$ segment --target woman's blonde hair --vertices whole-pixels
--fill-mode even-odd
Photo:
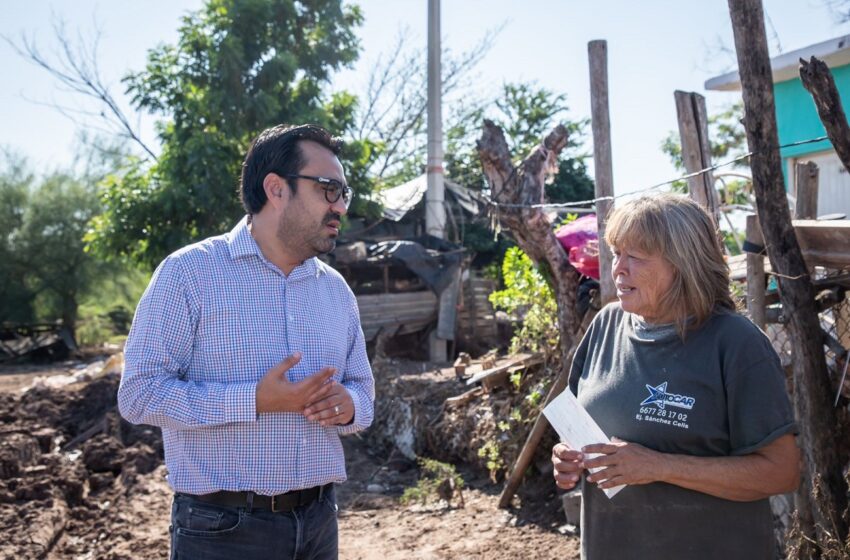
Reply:
[[[672,310],[679,333],[684,337],[686,331],[699,328],[716,309],[736,310],[729,289],[729,270],[723,254],[714,220],[701,206],[686,196],[666,193],[642,196],[616,207],[609,216],[606,228],[605,239],[612,248],[633,249],[652,255],[659,255],[673,266],[674,278],[671,288],[661,299],[660,306]]]

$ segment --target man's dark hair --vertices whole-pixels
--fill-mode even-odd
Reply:
[[[317,142],[338,156],[342,147],[342,142],[320,126],[311,124],[297,126],[279,125],[265,130],[257,136],[247,154],[242,167],[240,194],[244,208],[250,214],[255,214],[261,211],[268,199],[263,188],[263,182],[267,174],[274,173],[282,176],[299,173],[306,163],[298,142],[307,140]],[[296,180],[287,178],[287,183],[294,195],[296,191]]]

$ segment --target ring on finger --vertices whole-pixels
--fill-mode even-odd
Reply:
[[[339,415],[340,413],[340,409],[339,405],[335,405],[333,410],[334,410],[335,415]]]

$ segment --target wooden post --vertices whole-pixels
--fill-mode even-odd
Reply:
[[[843,465],[838,454],[841,442],[837,441],[838,418],[832,403],[832,389],[826,365],[823,339],[814,299],[814,289],[791,222],[780,158],[772,77],[761,0],[728,0],[734,36],[744,104],[744,125],[751,155],[751,167],[760,223],[773,270],[777,275],[781,303],[788,319],[787,327],[794,350],[792,361],[794,388],[793,400],[799,424],[805,472],[798,496],[803,504],[810,500],[810,512],[800,511],[801,543],[808,548],[810,542],[817,550],[806,550],[803,557],[818,556],[835,542],[844,542],[847,537],[847,522],[842,516],[847,504],[847,487],[842,476]]]
[[[588,43],[592,116],[593,151],[595,180],[595,195],[597,199],[613,196],[613,178],[608,95],[607,58],[607,42],[603,40],[596,40]],[[603,199],[596,202],[599,246],[600,296],[603,305],[613,300],[616,294],[614,283],[611,273],[612,267],[612,254],[604,238],[608,214],[613,204],[612,199]]]
[[[705,98],[697,93],[691,92],[675,91],[674,96],[676,105],[683,160],[687,173],[695,173],[711,166],[711,153],[708,132]],[[715,223],[719,225],[719,203],[717,193],[714,187],[714,180],[712,171],[707,172],[688,178],[688,185],[690,196],[705,208],[715,219]]]
[[[766,325],[765,306],[765,271],[763,254],[746,253],[747,275],[747,311],[752,322],[764,331]],[[757,215],[751,214],[746,217],[746,240],[755,245],[763,246],[764,242]]]
[[[850,128],[835,81],[826,63],[812,56],[809,62],[801,59],[800,76],[803,85],[811,94],[819,116],[827,133],[828,137],[845,168],[850,172]]]
[[[819,170],[817,165],[813,162],[798,162],[795,166],[795,182],[796,192],[795,219],[816,219],[818,212],[818,193],[819,187],[818,182]]]

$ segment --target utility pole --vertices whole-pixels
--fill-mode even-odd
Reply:
[[[425,207],[426,233],[444,240],[446,217],[445,205],[442,133],[441,98],[441,45],[440,0],[428,0],[428,52],[427,151],[427,186]],[[429,349],[431,361],[445,361],[447,357],[447,346],[445,338],[439,336],[435,330],[430,336]],[[441,300],[448,296],[449,286],[441,296]],[[444,306],[440,305],[441,314]]]
[[[444,182],[441,105],[441,57],[440,0],[428,0],[428,56],[427,147],[426,233],[441,239],[445,238],[446,213],[444,203]]]

